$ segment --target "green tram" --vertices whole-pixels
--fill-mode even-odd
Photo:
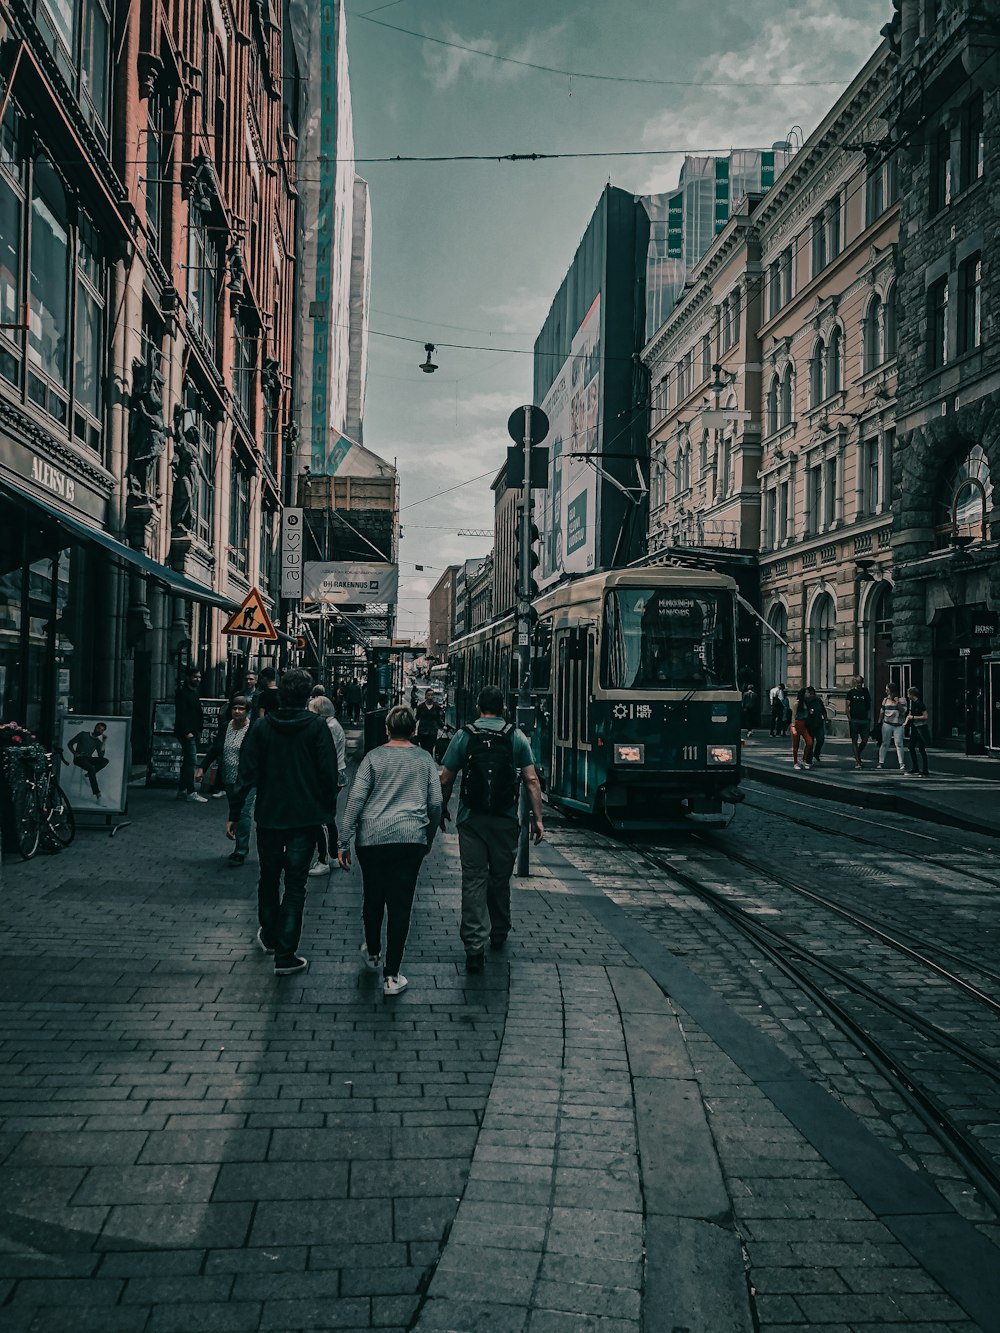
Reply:
[[[620,829],[658,829],[724,821],[724,806],[741,800],[741,695],[736,682],[736,581],[714,572],[673,566],[611,571],[570,581],[536,598],[532,648],[535,721],[533,749],[549,802],[558,808],[605,816]],[[486,684],[498,685],[508,697],[513,717],[519,676],[515,621],[511,616],[457,640],[449,650],[452,722],[459,727],[474,718],[477,693]]]

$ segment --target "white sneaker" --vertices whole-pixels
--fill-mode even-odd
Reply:
[[[795,762],[793,764],[793,768],[800,771],[802,767],[801,763]]]
[[[221,799],[225,798],[227,794],[224,790],[212,792],[210,799]]]
[[[408,985],[407,979],[401,973],[394,976],[385,977],[383,983],[383,996],[388,997],[397,995],[403,991]]]
[[[185,799],[190,803],[207,803],[208,798],[205,797],[196,792],[191,792],[186,795]]]
[[[373,955],[369,953],[366,941],[363,940],[360,947],[363,958],[364,965],[371,971],[377,970],[381,965],[381,953]]]
[[[308,872],[308,876],[318,876],[330,873],[331,865],[327,862],[318,861]]]

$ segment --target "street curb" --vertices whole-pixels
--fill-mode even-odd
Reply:
[[[825,779],[816,779],[805,773],[787,773],[743,762],[744,773],[747,778],[785,789],[808,790],[810,796],[825,800],[834,801],[860,808],[885,811],[992,837],[1000,837],[1000,827],[893,793],[862,791],[834,784]]]

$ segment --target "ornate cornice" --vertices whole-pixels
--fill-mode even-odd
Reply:
[[[66,441],[56,438],[38,421],[20,408],[0,397],[0,423],[16,438],[64,470],[70,471],[106,496],[110,496],[116,485],[114,476],[86,458]]]

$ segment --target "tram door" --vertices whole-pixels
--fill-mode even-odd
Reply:
[[[584,628],[558,632],[556,638],[554,655],[555,667],[554,698],[554,792],[576,800],[587,800],[589,796],[590,707],[594,654],[594,636]]]

